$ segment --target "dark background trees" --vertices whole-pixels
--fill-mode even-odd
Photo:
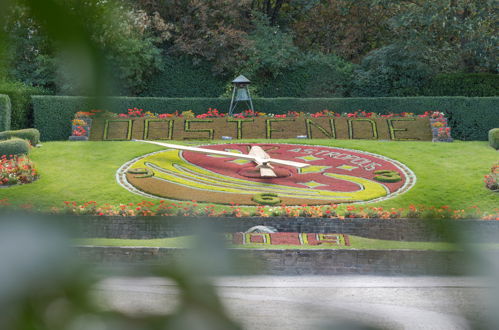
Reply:
[[[51,0],[63,6],[72,8],[76,14],[86,10],[93,18],[86,25],[103,58],[104,66],[116,80],[111,93],[131,95],[178,96],[221,96],[235,74],[245,74],[254,82],[255,92],[262,96],[332,97],[343,96],[403,96],[428,94],[428,86],[442,80],[438,76],[444,73],[446,86],[452,85],[452,75],[475,73],[469,79],[455,78],[456,85],[465,82],[473,87],[460,86],[459,91],[478,90],[481,82],[488,81],[487,94],[497,95],[497,88],[489,88],[497,78],[497,10],[493,0],[445,0],[441,1],[403,0],[175,0],[168,1],[154,0],[122,1],[117,3],[98,1],[73,1]],[[38,17],[20,4],[9,8],[1,29],[9,41],[3,59],[9,63],[5,80],[21,82],[29,86],[41,87],[50,92],[62,94],[83,94],[87,91],[82,81],[86,70],[76,69],[70,58],[49,37]],[[209,84],[210,88],[199,88],[195,82]]]

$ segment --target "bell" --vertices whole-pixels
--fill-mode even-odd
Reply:
[[[249,101],[250,99],[249,95],[246,88],[238,88],[236,94],[235,101]]]

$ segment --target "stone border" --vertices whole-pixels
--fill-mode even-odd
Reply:
[[[465,268],[468,264],[466,252],[454,251],[387,250],[281,250],[259,249],[231,249],[229,254],[243,261],[242,266],[232,270],[238,274],[257,270],[260,274],[273,275],[326,275],[349,274],[404,275],[464,275],[468,269]],[[77,246],[77,253],[83,262],[105,267],[126,266],[142,267],[167,266],[177,258],[183,258],[190,250],[174,248],[128,247]],[[492,257],[497,259],[499,254],[496,250]],[[256,269],[252,269],[251,265],[258,265]]]
[[[70,216],[56,216],[62,223],[78,225],[78,237],[95,238],[150,239],[190,235],[198,231],[205,226],[222,233],[243,232],[254,226],[261,225],[274,227],[281,232],[322,233],[340,233],[378,239],[405,241],[447,241],[462,237],[471,242],[480,242],[499,243],[499,221],[469,220],[375,219],[366,219],[358,218],[354,219],[322,218],[248,217],[244,218],[224,217],[188,217],[172,216],[128,217]]]

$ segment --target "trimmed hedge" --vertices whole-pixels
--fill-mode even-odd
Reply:
[[[3,155],[17,155],[28,154],[30,149],[30,147],[28,141],[22,139],[14,138],[13,139],[2,141],[0,141],[0,156]]]
[[[499,127],[499,97],[478,98],[456,97],[381,97],[378,98],[254,98],[255,110],[267,113],[285,113],[290,110],[308,112],[315,112],[327,109],[337,112],[353,112],[359,109],[383,114],[392,113],[411,112],[417,114],[421,114],[429,110],[443,111],[447,114],[453,137],[460,140],[488,140],[487,132],[492,128]],[[53,140],[66,140],[71,134],[71,121],[76,111],[89,110],[93,108],[90,98],[65,96],[33,96],[35,127],[40,130],[42,141]],[[147,111],[159,113],[169,113],[178,111],[191,110],[198,114],[206,112],[209,107],[218,109],[222,112],[227,112],[231,100],[220,98],[165,98],[115,97],[108,100],[105,109],[117,113],[126,113],[128,108],[135,107],[142,108]]]
[[[434,77],[430,83],[423,90],[424,95],[441,96],[463,96],[474,97],[499,96],[499,75],[487,73],[475,73],[471,74],[463,73],[454,73],[452,74],[440,74]]]
[[[36,146],[40,141],[40,133],[37,129],[31,128],[30,129],[14,130],[0,132],[0,140],[4,140],[12,138],[17,138],[21,139],[28,140],[32,146]]]
[[[11,121],[11,105],[9,97],[6,95],[0,95],[0,131],[6,130],[10,129]]]
[[[9,96],[11,103],[11,127],[5,129],[14,129],[14,130],[33,127],[33,114],[31,100],[31,95],[38,95],[46,93],[44,89],[28,86],[19,82],[0,82],[0,94],[4,94]]]
[[[489,131],[488,136],[490,146],[497,150],[498,148],[499,150],[499,128],[494,128]]]
[[[212,71],[209,63],[203,62],[196,65],[193,64],[193,59],[189,57],[163,56],[164,66],[163,71],[155,74],[147,84],[146,90],[140,96],[161,97],[217,97],[223,94],[226,86],[233,79],[215,76]]]

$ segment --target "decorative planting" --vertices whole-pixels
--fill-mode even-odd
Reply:
[[[38,173],[29,157],[25,155],[21,156],[10,156],[2,155],[0,158],[0,186],[9,186],[13,185],[30,183],[38,178]]]
[[[335,113],[327,110],[310,114],[291,111],[286,114],[278,115],[270,115],[249,110],[231,117],[212,108],[206,113],[195,116],[192,111],[185,111],[181,114],[177,113],[169,114],[154,114],[150,112],[145,112],[141,109],[129,109],[128,114],[114,114],[105,112],[94,118],[90,140],[102,140],[106,141],[139,139],[146,140],[201,140],[257,138],[275,139],[282,138],[357,139],[406,141],[415,140],[431,140],[432,136],[429,122],[430,112],[417,116],[408,113],[381,115],[365,112],[343,113]]]
[[[246,205],[264,204],[311,205],[321,204],[378,201],[393,197],[410,189],[415,183],[415,174],[401,163],[383,156],[361,151],[319,146],[288,144],[259,144],[272,158],[309,163],[309,167],[299,168],[273,165],[278,177],[265,178],[255,175],[255,164],[250,160],[229,156],[196,153],[189,151],[170,150],[155,152],[135,159],[123,165],[117,172],[117,178],[121,185],[132,192],[148,197],[198,201],[225,204],[236,203]],[[238,154],[247,154],[253,145],[247,144],[204,145],[203,147],[212,150],[222,150]]]
[[[491,191],[499,192],[499,162],[495,164],[494,164],[491,169],[490,174],[486,175],[484,179],[485,185],[488,189],[493,190]]]
[[[499,110],[497,106],[498,97],[377,97],[353,98],[258,98],[254,99],[255,110],[267,113],[284,114],[291,110],[299,112],[312,113],[325,109],[329,109],[338,113],[350,113],[359,109],[383,114],[409,112],[419,115],[430,109],[441,111],[445,112],[449,119],[449,124],[454,138],[460,140],[487,140],[487,133],[491,128],[499,127]],[[73,119],[75,112],[96,107],[91,98],[67,96],[32,96],[35,127],[41,131],[43,141],[58,140],[66,140],[71,133],[71,128],[68,123]],[[163,114],[190,109],[197,114],[204,113],[209,106],[221,109],[228,109],[230,100],[221,98],[164,98],[142,97],[115,97],[107,100],[108,110],[118,113],[126,113],[126,109],[136,107]]]
[[[263,245],[291,245],[314,246],[350,246],[349,236],[344,234],[324,233],[303,233],[289,232],[267,233],[245,233],[239,232],[237,233],[229,233],[225,234],[225,237],[228,242],[235,245],[256,245],[254,244]]]

